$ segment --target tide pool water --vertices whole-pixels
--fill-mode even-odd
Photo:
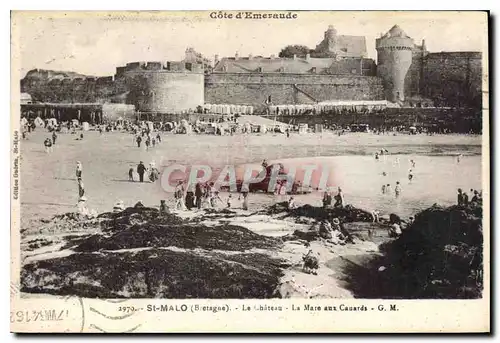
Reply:
[[[333,193],[336,194],[337,187],[342,187],[346,203],[367,210],[378,210],[382,213],[395,213],[407,217],[435,204],[448,206],[456,203],[458,187],[468,192],[471,199],[470,189],[481,190],[482,185],[481,172],[481,156],[463,156],[458,163],[456,156],[384,155],[378,161],[372,156],[340,156],[281,160],[287,167],[313,163],[328,166],[331,174],[329,186],[335,187]],[[250,194],[250,205],[259,206],[268,205],[274,201],[284,201],[290,197],[258,194]],[[321,206],[323,193],[318,190],[310,194],[294,196],[298,205],[307,204]],[[398,180],[402,189],[400,196],[396,198],[394,189]],[[381,193],[383,184],[391,184],[391,190],[386,194]],[[411,168],[414,179],[409,182],[408,175]],[[411,166],[410,159],[415,160],[415,167]]]

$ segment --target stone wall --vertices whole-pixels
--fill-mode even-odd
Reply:
[[[423,72],[423,79],[422,95],[434,100],[435,104],[439,106],[462,107],[481,107],[482,99],[482,60],[481,53],[473,52],[454,52],[450,53],[434,53],[428,54],[424,61]]]
[[[164,113],[194,110],[199,106],[204,104],[204,74],[200,73],[160,71],[143,71],[126,71],[124,79],[117,84],[125,84],[125,87],[128,91],[126,98],[126,103],[135,105],[137,110],[147,112],[159,112]]]
[[[276,74],[235,73],[233,74],[213,74],[205,76],[205,102],[216,104],[231,104],[252,105],[258,113],[264,111],[266,99],[271,96],[273,104],[296,104],[313,103],[317,101],[338,100],[383,100],[383,91],[381,79],[374,77],[323,75],[283,74]]]

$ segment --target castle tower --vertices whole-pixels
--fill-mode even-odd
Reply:
[[[405,77],[412,63],[412,51],[414,47],[414,42],[412,38],[408,37],[404,31],[396,24],[381,38],[376,39],[377,60],[378,60],[377,72],[378,76],[382,78],[384,85],[386,99],[393,102],[405,101]]]

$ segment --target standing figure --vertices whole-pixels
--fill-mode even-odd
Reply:
[[[174,208],[175,210],[179,209],[184,210],[185,208],[185,206],[183,198],[184,194],[184,190],[183,181],[181,180],[179,180],[174,192],[174,196],[175,202]]]
[[[139,175],[139,181],[142,182],[144,181],[144,173],[146,172],[146,168],[143,163],[141,160],[137,167],[137,172]]]
[[[76,166],[76,175],[77,179],[81,179],[82,177],[82,165],[80,161],[77,161]]]
[[[396,182],[395,191],[395,196],[398,197],[399,197],[399,194],[400,196],[402,190],[399,182],[400,181]]]
[[[79,196],[80,198],[84,196],[85,192],[84,184],[81,178],[79,178],[78,181],[78,186]]]
[[[48,153],[50,152],[52,143],[51,142],[50,138],[46,138],[44,141],[45,152]]]
[[[412,169],[409,170],[408,178],[410,182],[412,181],[413,177]]]
[[[243,210],[248,210],[248,192],[244,192],[242,193],[243,197],[243,201],[242,206]]]
[[[52,136],[52,141],[53,145],[55,145],[57,137],[57,135],[55,131],[53,131]]]
[[[201,209],[203,193],[202,186],[200,182],[197,182],[195,186],[196,208]]]
[[[141,136],[138,135],[136,139],[137,145],[140,149],[141,145],[142,140]]]
[[[343,193],[341,188],[339,186],[337,195],[335,197],[335,202],[334,207],[337,208],[343,208],[345,204]]]

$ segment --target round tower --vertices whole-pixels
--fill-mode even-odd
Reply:
[[[408,37],[404,31],[396,24],[381,38],[376,39],[377,61],[377,75],[382,78],[386,97],[387,100],[394,102],[404,101],[404,96],[405,92],[404,85],[405,78],[412,62],[412,53],[414,46],[414,42],[412,38]]]

